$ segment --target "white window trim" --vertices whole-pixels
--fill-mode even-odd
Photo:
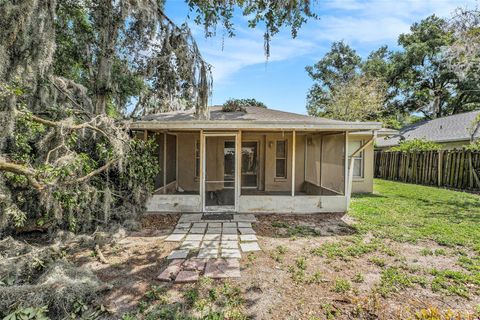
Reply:
[[[288,140],[286,139],[276,139],[275,142],[275,148],[274,152],[275,157],[274,168],[274,181],[286,181],[288,177],[288,172],[287,174],[288,168]],[[283,158],[278,158],[277,155],[277,141],[281,141],[285,142],[285,157]],[[284,176],[277,176],[277,159],[284,159],[285,163]]]

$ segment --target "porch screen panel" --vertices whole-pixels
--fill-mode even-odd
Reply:
[[[166,183],[168,184],[173,182],[176,181],[176,166],[177,142],[177,138],[175,135],[167,134],[167,139],[166,166]]]
[[[321,164],[321,185],[325,192],[330,192],[338,194],[344,194],[345,174],[345,136],[342,132],[341,134],[332,134],[324,135],[322,139]]]
[[[164,153],[163,155],[164,146],[163,148],[164,142],[164,138],[162,133],[153,133],[153,132],[148,134],[148,138],[150,139],[154,139],[156,143],[155,153],[158,155],[157,161],[158,159],[159,173],[156,175],[155,180],[155,189],[159,189],[159,188],[163,187],[163,174],[164,170],[163,165]]]
[[[305,181],[302,190],[305,194],[310,195],[318,195],[322,194],[321,181],[321,162],[322,140],[322,136],[319,134],[314,134],[312,135],[307,135],[305,139],[305,149],[306,147],[305,156]]]

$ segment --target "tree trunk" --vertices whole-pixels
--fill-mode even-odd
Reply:
[[[106,106],[112,90],[111,83],[112,60],[114,56],[116,39],[118,34],[118,25],[117,14],[115,11],[111,0],[103,0],[98,4],[97,9],[96,23],[102,31],[98,35],[98,47],[99,47],[97,67],[97,72],[95,80],[95,114],[106,114]]]

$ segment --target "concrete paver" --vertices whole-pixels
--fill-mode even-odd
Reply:
[[[185,259],[188,255],[189,250],[183,249],[179,249],[181,250],[174,250],[169,254],[170,255],[166,258],[170,260],[175,259]]]
[[[175,283],[185,283],[194,282],[198,281],[199,277],[199,275],[197,271],[187,270],[183,270],[179,272],[175,279]]]
[[[259,251],[261,250],[257,242],[243,242],[239,244],[242,250],[242,252],[248,252]]]
[[[256,241],[258,240],[256,236],[257,235],[240,235],[240,241],[246,242],[249,241]]]

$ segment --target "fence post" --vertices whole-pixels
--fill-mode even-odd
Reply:
[[[444,154],[443,150],[439,150],[437,151],[438,153],[438,176],[437,180],[438,184],[438,187],[441,187],[442,183],[443,165],[443,154]]]

